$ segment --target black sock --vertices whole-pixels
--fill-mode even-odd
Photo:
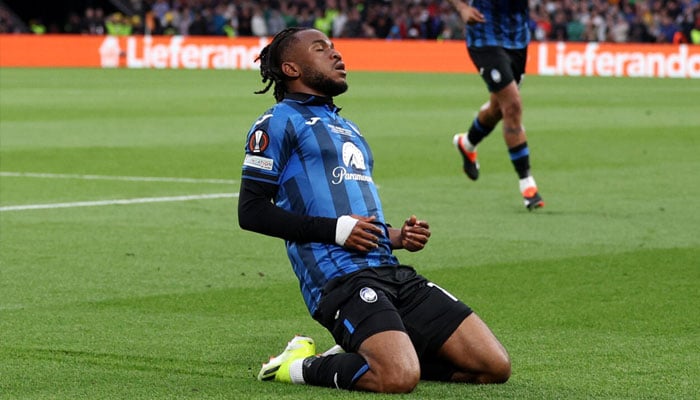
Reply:
[[[356,381],[369,370],[369,366],[364,358],[358,354],[354,353],[343,353],[326,356],[306,358],[303,363],[303,376],[306,383],[312,385],[342,389],[352,389]]]
[[[469,129],[467,137],[468,141],[474,146],[475,146],[491,133],[494,127],[488,127],[484,125],[479,122],[478,117],[473,120],[471,127]]]
[[[511,161],[520,179],[527,178],[530,174],[529,151],[528,146],[526,141],[524,143],[508,149]]]

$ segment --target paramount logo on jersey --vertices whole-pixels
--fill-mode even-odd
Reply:
[[[359,170],[364,170],[366,169],[364,157],[360,149],[356,147],[353,143],[349,142],[345,142],[342,147],[342,155],[343,161],[346,166],[353,167]]]
[[[331,181],[334,184],[339,184],[346,180],[353,180],[358,181],[373,182],[372,177],[359,173],[349,173],[347,168],[351,168],[355,170],[363,171],[367,169],[364,156],[359,148],[350,142],[345,142],[342,147],[342,159],[345,166],[339,166],[333,169],[332,174],[335,179]]]

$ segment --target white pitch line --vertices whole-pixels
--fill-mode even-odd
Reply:
[[[32,172],[0,172],[0,176],[9,177],[28,177],[35,178],[58,179],[71,179],[94,180],[109,180],[132,181],[159,182],[192,183],[232,184],[236,184],[236,180],[220,179],[207,179],[168,177],[151,177],[129,176],[88,175],[74,174],[30,173]]]
[[[147,203],[166,202],[186,201],[208,199],[233,198],[238,197],[238,193],[219,193],[217,194],[191,195],[182,196],[160,197],[144,198],[122,199],[95,201],[73,202],[65,203],[18,205],[0,207],[0,212],[45,209],[69,208],[78,207],[102,206],[117,205],[123,205]]]

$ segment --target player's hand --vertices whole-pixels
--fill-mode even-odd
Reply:
[[[405,221],[401,229],[400,238],[401,246],[405,249],[412,252],[418,251],[423,249],[427,243],[431,234],[429,225],[426,221],[418,220],[415,215],[413,215]]]
[[[463,22],[469,25],[473,25],[477,23],[482,23],[486,22],[484,15],[477,9],[464,3],[462,3],[458,10]]]
[[[383,236],[384,234],[383,230],[372,222],[376,220],[376,216],[366,217],[355,215],[350,215],[354,218],[358,220],[345,242],[343,246],[347,248],[362,252],[368,252],[378,247],[379,238]]]

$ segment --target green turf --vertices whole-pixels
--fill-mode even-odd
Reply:
[[[480,146],[481,179],[472,183],[462,174],[459,157],[450,143],[453,132],[464,130],[485,98],[485,86],[476,75],[351,73],[349,92],[336,100],[344,115],[358,123],[374,149],[376,175],[388,219],[397,224],[412,213],[431,222],[434,236],[424,252],[397,255],[474,307],[506,346],[513,360],[513,376],[505,386],[473,386],[423,382],[407,399],[559,399],[622,398],[689,399],[697,397],[700,337],[700,178],[700,86],[693,80],[527,77],[523,90],[532,166],[547,208],[530,213],[522,206],[514,173],[498,130]],[[163,399],[186,398],[274,399],[381,398],[385,396],[255,381],[260,363],[298,332],[314,336],[321,347],[331,346],[331,337],[307,315],[281,242],[238,229],[235,198],[0,212],[0,399]],[[271,95],[253,96],[262,85],[256,71],[0,69],[0,207],[24,205],[238,192],[236,183],[135,181],[9,176],[9,172],[238,180],[247,127],[272,103]]]

